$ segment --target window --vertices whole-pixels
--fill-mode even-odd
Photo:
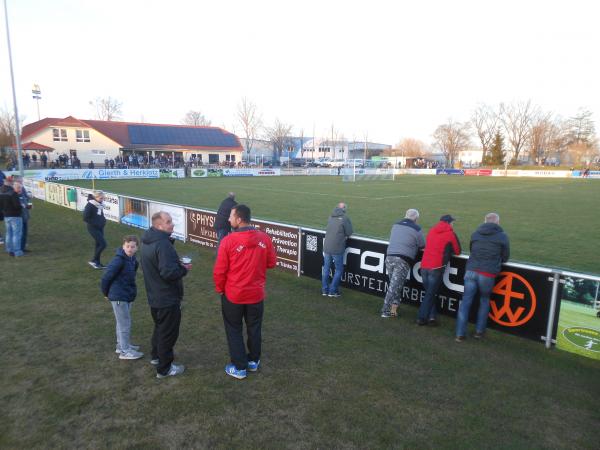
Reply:
[[[106,155],[106,151],[104,150],[92,150],[92,154],[95,155]]]
[[[53,141],[68,141],[67,136],[67,130],[65,129],[58,129],[54,128],[56,129],[52,129],[53,135]]]
[[[232,155],[227,154],[226,157],[226,161],[229,162],[235,162],[236,158],[235,160],[235,154],[230,154]]]
[[[89,130],[76,130],[76,141],[79,142],[90,142]]]

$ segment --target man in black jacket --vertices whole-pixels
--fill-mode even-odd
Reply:
[[[167,213],[162,211],[152,215],[152,226],[142,235],[141,263],[148,300],[154,322],[154,330],[152,338],[152,364],[157,366],[157,378],[180,375],[186,368],[182,365],[173,363],[174,357],[173,348],[178,339],[181,317],[181,302],[183,298],[183,278],[191,268],[191,264],[185,264],[181,263],[170,237],[174,228],[171,216]]]
[[[106,223],[106,219],[103,212],[104,207],[103,203],[104,199],[104,194],[100,191],[94,191],[93,198],[90,199],[89,197],[83,212],[83,220],[87,225],[87,229],[89,233],[93,238],[95,242],[94,254],[92,259],[88,263],[93,269],[104,269],[107,267],[100,263],[100,257],[107,245],[104,235],[104,228]]]
[[[215,221],[214,227],[217,233],[218,242],[217,245],[217,253],[221,240],[231,232],[231,226],[229,222],[229,218],[231,213],[232,208],[238,204],[235,200],[235,192],[229,192],[228,197],[224,199],[221,203],[219,207]]]
[[[464,291],[457,316],[456,335],[456,341],[461,342],[465,340],[470,308],[474,298],[479,292],[479,307],[477,317],[475,339],[482,339],[486,328],[489,311],[489,304],[491,292],[495,285],[495,278],[501,270],[501,264],[509,260],[510,249],[508,236],[499,225],[499,215],[495,213],[490,213],[485,216],[484,223],[472,234],[470,244],[470,255],[466,265],[466,273],[464,279]]]
[[[7,177],[0,189],[0,212],[4,217],[6,233],[5,242],[5,249],[10,256],[19,257],[24,255],[21,247],[22,229],[22,208],[18,193],[12,187],[13,181],[13,177]]]

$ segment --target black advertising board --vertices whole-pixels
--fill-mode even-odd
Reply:
[[[490,317],[487,325],[499,330],[539,341],[546,333],[552,288],[551,274],[515,266],[504,265],[502,273],[498,275],[490,302]],[[385,255],[387,243],[379,241],[349,238],[344,258],[345,270],[341,286],[375,295],[383,298],[387,289],[388,278],[385,272]],[[441,314],[456,317],[463,290],[463,280],[465,273],[466,259],[454,257],[444,275],[444,280],[438,296],[438,310]],[[301,245],[302,258],[301,273],[309,277],[320,279],[323,262],[322,252],[324,231],[303,230]],[[417,262],[404,285],[401,302],[419,306],[424,294],[419,270],[421,262]],[[476,305],[471,308],[471,322],[475,321]],[[553,338],[556,334],[557,320],[554,321]]]

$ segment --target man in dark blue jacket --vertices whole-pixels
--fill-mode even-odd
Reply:
[[[226,236],[231,232],[231,226],[229,220],[232,208],[238,204],[235,200],[235,192],[229,192],[228,197],[223,200],[219,206],[215,220],[214,227],[216,231],[218,240],[217,247],[217,252],[221,241]]]
[[[502,263],[507,262],[510,254],[510,248],[508,236],[499,225],[499,215],[495,213],[490,213],[485,216],[485,220],[471,236],[470,247],[470,255],[466,267],[466,272],[464,280],[464,293],[459,307],[456,330],[456,341],[461,342],[465,340],[470,308],[474,298],[479,292],[479,307],[477,317],[475,338],[479,339],[483,337],[486,328],[489,311],[490,296],[495,283],[495,278],[500,271]]]
[[[93,238],[95,242],[94,254],[92,259],[87,263],[95,269],[104,269],[107,267],[100,263],[100,255],[107,245],[104,235],[104,228],[106,223],[106,219],[103,212],[104,207],[103,203],[104,199],[104,194],[100,191],[94,191],[93,198],[88,200],[83,212],[83,220],[87,225],[88,232]]]
[[[169,238],[175,228],[171,217],[168,213],[160,211],[152,216],[152,227],[145,232],[142,238],[141,261],[148,301],[154,322],[154,330],[152,338],[152,359],[151,363],[157,366],[157,378],[180,375],[186,368],[180,364],[173,364],[174,357],[173,348],[178,339],[181,317],[181,302],[183,298],[183,278],[191,268],[191,264],[185,264],[181,263],[173,244]]]

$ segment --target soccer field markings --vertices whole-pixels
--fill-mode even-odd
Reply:
[[[508,188],[495,188],[491,189],[471,190],[452,191],[448,191],[433,193],[420,193],[400,195],[395,196],[375,197],[371,197],[371,199],[376,200],[380,200],[402,198],[420,197],[431,196],[438,196],[446,194],[470,194],[484,192],[508,191],[513,190],[523,190],[523,187],[512,187]]]
[[[349,195],[337,193],[333,194],[316,192],[312,192],[293,190],[286,190],[277,188],[276,191],[281,192],[297,194],[315,195],[335,197],[339,198],[341,194],[345,198],[355,198],[360,199],[373,200],[374,197]],[[246,190],[255,190],[272,192],[274,189],[254,187],[245,186],[241,186],[229,185],[235,189]]]

